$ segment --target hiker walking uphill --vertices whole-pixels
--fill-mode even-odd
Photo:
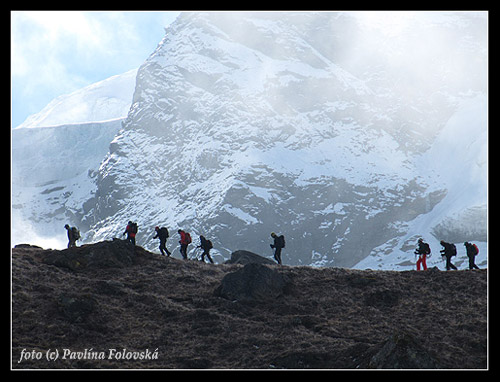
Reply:
[[[76,241],[80,239],[80,233],[77,227],[70,227],[67,223],[64,227],[67,231],[68,240],[68,244],[67,248],[76,247]]]
[[[157,225],[155,228],[156,233],[154,237],[152,238],[154,239],[158,238],[160,242],[159,248],[162,255],[165,255],[165,251],[166,252],[166,256],[170,256],[171,254],[166,247],[166,242],[169,236],[168,228],[164,227],[159,228]]]
[[[418,247],[415,251],[414,253],[419,256],[419,257],[416,263],[417,269],[419,272],[422,265],[423,269],[423,270],[427,270],[426,259],[428,255],[430,255],[431,252],[429,244],[424,242],[422,238],[421,237],[418,241]]]
[[[457,270],[457,267],[451,263],[451,258],[452,256],[456,256],[457,252],[456,247],[454,244],[445,242],[441,240],[440,243],[441,245],[444,249],[440,251],[441,255],[446,258],[446,270],[448,271],[451,269]]]
[[[137,223],[130,221],[129,221],[124,232],[123,232],[122,236],[126,234],[127,234],[127,239],[125,239],[135,245],[137,243],[136,242],[135,238],[138,231],[138,228]]]
[[[466,252],[469,259],[469,268],[470,270],[475,269],[479,269],[479,268],[475,263],[475,257],[479,252],[479,250],[476,244],[465,242],[464,245],[466,248]]]
[[[274,244],[270,244],[271,249],[275,249],[274,254],[274,258],[277,262],[277,263],[281,265],[282,264],[281,257],[281,251],[285,246],[285,239],[283,235],[278,236],[277,234],[273,232],[272,231],[271,236],[274,240]]]
[[[196,247],[198,248],[202,248],[203,250],[201,261],[205,262],[204,261],[205,256],[207,256],[208,260],[213,264],[214,263],[209,253],[210,249],[214,248],[211,241],[206,239],[204,236],[200,235],[200,246]]]
[[[192,242],[191,237],[189,233],[179,229],[178,232],[180,235],[180,240],[179,242],[181,247],[180,250],[182,256],[184,260],[187,260],[187,249],[188,245]]]

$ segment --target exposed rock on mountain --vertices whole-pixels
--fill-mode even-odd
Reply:
[[[290,280],[275,270],[271,269],[264,265],[256,263],[251,263],[246,265],[241,269],[233,273],[228,274],[222,279],[221,284],[215,291],[215,295],[231,300],[253,301],[272,300],[280,297],[285,293],[287,288],[289,288]]]
[[[438,364],[425,348],[424,349],[414,337],[406,333],[395,333],[389,338],[377,353],[373,356],[368,364],[369,368],[384,369],[434,369],[439,368]]]
[[[224,263],[229,264],[241,264],[243,265],[252,263],[265,264],[269,264],[273,265],[277,263],[269,259],[245,250],[239,250],[232,253],[229,260]]]

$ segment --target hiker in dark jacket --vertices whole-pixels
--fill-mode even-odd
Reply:
[[[451,257],[456,255],[457,254],[456,247],[454,244],[445,242],[444,241],[440,241],[441,247],[442,245],[444,249],[440,251],[441,255],[446,258],[446,270],[448,270],[452,269],[457,270],[457,267],[451,263]]]
[[[281,251],[285,246],[285,240],[283,235],[278,236],[277,234],[273,232],[272,231],[271,236],[274,240],[274,244],[270,244],[270,248],[275,249],[274,255],[274,259],[278,262],[277,263],[281,265],[282,264],[281,257]]]
[[[208,260],[213,264],[214,263],[209,253],[210,249],[214,248],[210,240],[207,240],[204,236],[200,235],[200,246],[196,247],[198,248],[202,248],[203,250],[201,261],[205,262],[204,261],[205,256],[207,256]]]
[[[170,256],[171,254],[166,247],[166,242],[169,236],[168,228],[164,227],[159,228],[157,225],[155,228],[156,233],[154,237],[152,238],[154,239],[158,238],[160,242],[159,248],[162,255],[165,255],[165,251],[166,252],[166,256]]]
[[[76,241],[81,238],[78,230],[76,227],[71,227],[67,224],[64,226],[67,231],[68,241],[69,239],[67,248],[76,247]]]
[[[479,268],[475,263],[475,257],[479,252],[479,250],[475,244],[467,242],[465,242],[464,245],[466,248],[466,252],[469,259],[469,268],[470,270],[475,269],[479,269]]]

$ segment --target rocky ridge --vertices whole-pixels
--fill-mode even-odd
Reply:
[[[407,271],[402,272],[282,266],[251,263],[214,265],[162,257],[120,240],[114,240],[58,251],[27,246],[12,249],[12,368],[53,368],[278,369],[332,369],[403,368],[484,369],[488,366],[487,270],[444,272],[433,269],[425,272]],[[50,362],[44,357],[49,349],[59,351],[59,359]],[[43,355],[43,359],[26,359],[26,353]]]

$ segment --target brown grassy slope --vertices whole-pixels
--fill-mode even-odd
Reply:
[[[374,357],[394,334],[404,333],[418,343],[418,352],[431,358],[439,368],[487,368],[487,274],[486,270],[444,272],[433,270],[422,272],[364,271],[334,268],[268,266],[290,279],[290,285],[281,297],[265,301],[232,301],[213,295],[224,276],[241,269],[242,265],[212,265],[161,257],[120,241],[99,243],[69,250],[55,251],[27,248],[12,250],[12,368],[21,368],[334,368],[407,367],[408,363],[374,363]],[[62,359],[63,350],[103,352],[108,357],[110,349],[133,351],[157,350],[158,359],[131,360],[117,359]],[[23,349],[41,351],[43,359],[18,361]],[[60,357],[53,363],[45,359],[47,349],[60,351]]]

